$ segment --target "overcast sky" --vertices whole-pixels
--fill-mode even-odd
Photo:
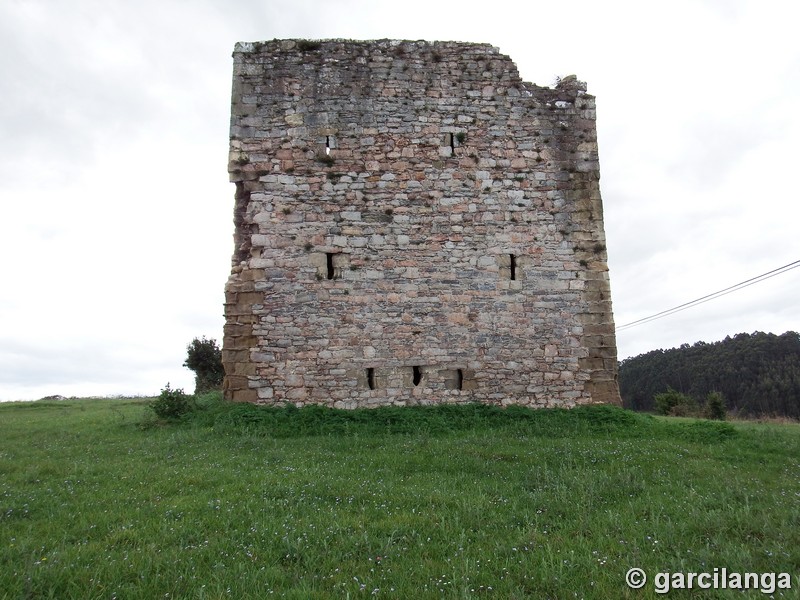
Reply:
[[[228,182],[227,161],[232,55],[235,42],[287,38],[420,39],[489,42],[511,57],[526,81],[551,86],[556,77],[576,73],[597,97],[601,177],[615,319],[619,326],[694,299],[800,259],[798,191],[793,177],[800,161],[800,45],[797,41],[800,4],[783,0],[677,0],[667,3],[607,0],[527,1],[231,0],[0,0],[0,400],[33,399],[52,394],[77,395],[156,394],[167,383],[192,391],[194,374],[182,367],[186,346],[196,335],[222,339],[223,289],[230,267],[234,186]],[[619,358],[701,340],[715,341],[740,332],[800,330],[800,268],[699,307],[618,333]]]

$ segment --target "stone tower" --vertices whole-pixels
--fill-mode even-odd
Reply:
[[[619,403],[615,341],[599,180],[594,99],[574,76],[564,78],[552,89],[522,82],[513,61],[488,44],[410,41],[277,40],[263,43],[240,43],[235,47],[229,171],[235,185],[235,249],[226,293],[223,353],[226,399],[270,404],[313,403],[342,407],[467,402],[569,407],[586,403]]]

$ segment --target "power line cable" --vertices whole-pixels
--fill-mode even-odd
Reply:
[[[693,307],[756,284],[796,268],[800,267],[800,259],[793,262],[731,286],[719,291],[701,297],[697,299],[660,312],[653,315],[636,320],[617,327],[615,331],[620,331],[653,321]]]

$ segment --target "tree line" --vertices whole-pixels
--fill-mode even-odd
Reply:
[[[701,401],[714,391],[721,394],[728,412],[743,416],[783,416],[800,419],[800,334],[791,331],[781,335],[759,332],[751,334],[741,333],[714,343],[698,342],[692,345],[684,344],[678,348],[656,350],[621,361],[619,365],[619,383],[624,406],[633,410],[650,411],[656,410],[654,397],[671,389]]]

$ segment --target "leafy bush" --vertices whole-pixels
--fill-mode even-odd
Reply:
[[[667,391],[654,396],[656,410],[660,415],[683,416],[691,416],[696,414],[697,410],[696,402],[689,396],[679,392],[668,386]]]
[[[707,419],[718,420],[725,420],[727,411],[722,394],[718,392],[710,392],[706,399],[706,404],[705,411]]]
[[[207,339],[203,337],[199,339],[195,338],[187,347],[187,358],[183,365],[195,372],[195,393],[198,394],[221,388],[224,376],[224,370],[222,362],[222,353],[215,339]]]
[[[322,44],[320,42],[308,40],[300,40],[298,43],[298,49],[305,52],[308,51],[312,51],[316,50],[320,48]]]
[[[184,393],[183,389],[171,389],[169,382],[165,387],[157,398],[150,402],[149,407],[156,415],[159,418],[167,420],[176,420],[192,410],[193,406],[192,397]]]
[[[704,404],[699,404],[690,396],[668,387],[667,391],[654,396],[655,406],[658,413],[662,415],[686,417],[697,417],[715,420],[725,420],[727,411],[722,394],[718,392],[711,392],[707,396]]]

